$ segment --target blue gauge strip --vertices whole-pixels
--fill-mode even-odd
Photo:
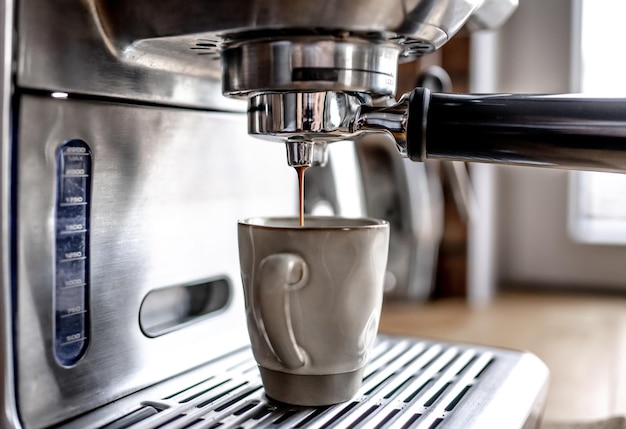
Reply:
[[[78,362],[87,350],[89,326],[88,308],[89,298],[89,235],[91,172],[92,162],[90,149],[86,143],[80,140],[71,140],[61,146],[57,155],[57,181],[56,228],[56,254],[55,261],[56,279],[54,303],[55,325],[55,354],[58,361],[65,366],[71,366]]]

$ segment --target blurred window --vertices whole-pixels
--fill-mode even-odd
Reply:
[[[590,95],[608,97],[626,97],[626,59],[624,55],[624,45],[626,45],[626,26],[623,21],[626,14],[626,0],[578,0],[574,19],[573,74],[572,85],[574,90]],[[626,244],[626,174],[575,172],[571,175],[570,188],[569,229],[574,239],[582,242],[604,244]]]

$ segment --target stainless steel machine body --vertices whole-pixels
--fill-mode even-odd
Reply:
[[[284,166],[283,146],[260,142],[246,135],[245,103],[223,97],[215,52],[241,48],[240,36],[265,19],[276,30],[292,33],[278,22],[294,16],[305,29],[315,28],[305,10],[295,14],[290,2],[250,1],[233,17],[233,2],[151,2],[68,0],[43,3],[34,0],[4,1],[1,11],[2,26],[0,194],[1,297],[0,426],[10,428],[79,427],[211,427],[228,413],[228,425],[260,426],[276,421],[291,425],[297,418],[314,427],[335,425],[339,427],[372,419],[381,427],[401,424],[449,427],[485,427],[485,422],[497,422],[500,427],[532,427],[538,422],[547,384],[547,368],[530,354],[488,348],[381,337],[362,396],[353,403],[324,410],[296,410],[269,402],[263,395],[248,351],[236,245],[236,219],[243,216],[294,213],[296,194],[294,173]],[[498,1],[415,2],[413,9],[403,10],[400,3],[374,23],[363,24],[380,2],[363,2],[362,14],[338,13],[333,1],[321,8],[337,28],[348,28],[351,34],[333,33],[351,45],[374,39],[376,47],[363,46],[363,58],[387,48],[388,26],[408,26],[423,37],[403,40],[399,55],[411,56],[437,48],[472,15],[480,22]],[[333,180],[329,188],[341,196],[342,180]],[[248,92],[238,81],[230,80],[237,92]],[[388,82],[380,81],[381,93],[392,91]],[[371,82],[372,74],[364,70],[360,81]],[[305,34],[307,42],[301,48],[310,49],[310,34]],[[226,30],[236,28],[237,38]]]

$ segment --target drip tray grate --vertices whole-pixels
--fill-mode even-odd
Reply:
[[[193,382],[154,399],[144,398],[124,416],[102,427],[104,429],[142,429],[161,428],[168,429],[249,428],[282,426],[297,428],[365,427],[372,428],[431,428],[448,426],[459,413],[464,427],[472,427],[470,422],[478,419],[478,415],[489,411],[489,404],[496,401],[498,393],[515,392],[514,401],[523,410],[523,423],[532,417],[532,412],[542,400],[547,374],[543,365],[521,365],[525,357],[533,356],[532,362],[540,363],[533,355],[512,351],[384,336],[380,336],[371,355],[360,390],[352,401],[328,407],[302,407],[276,403],[265,396],[256,364],[249,348],[239,349],[193,372],[197,378]],[[504,384],[512,378],[538,386],[528,398],[523,398],[525,389],[503,389]],[[512,427],[523,427],[519,422],[512,422]],[[525,368],[516,378],[510,375]]]

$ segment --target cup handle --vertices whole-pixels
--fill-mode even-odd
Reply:
[[[290,291],[299,289],[305,285],[308,279],[308,267],[305,261],[298,255],[287,253],[280,253],[265,257],[260,264],[259,282],[257,290],[261,316],[267,337],[276,356],[285,367],[293,369],[304,366],[306,353],[297,343],[293,329],[289,301]]]

